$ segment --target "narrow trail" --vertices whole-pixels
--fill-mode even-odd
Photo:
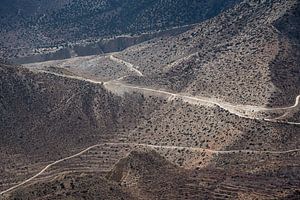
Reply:
[[[273,119],[264,119],[264,121],[275,123],[282,123],[291,125],[295,125],[299,126],[300,124],[300,122],[296,122],[284,121]]]
[[[203,152],[203,151],[215,154],[227,154],[244,153],[261,154],[265,153],[266,154],[284,154],[296,152],[300,151],[300,149],[295,149],[283,151],[267,151],[249,150],[223,150],[225,151],[219,150],[214,150],[202,148],[195,147],[191,147],[173,146],[158,145],[142,144],[136,144],[132,143],[132,145],[142,146],[154,148],[173,149],[178,150],[183,150],[187,149],[195,151],[199,151]]]
[[[295,100],[295,104],[291,106],[287,107],[283,107],[271,108],[262,108],[261,111],[269,111],[284,110],[293,109],[299,106],[300,99],[300,95],[298,95]]]
[[[39,70],[35,72],[49,73],[56,76],[79,80],[102,85],[109,89],[109,87],[114,87],[118,89],[127,88],[127,89],[145,91],[161,94],[168,96],[168,100],[171,101],[177,98],[179,98],[187,102],[192,103],[217,106],[237,116],[244,118],[251,119],[262,120],[275,123],[282,123],[294,125],[300,125],[300,123],[295,122],[291,122],[281,121],[274,119],[267,119],[252,117],[251,113],[255,112],[272,111],[284,111],[289,112],[299,106],[300,98],[300,94],[296,97],[294,105],[285,107],[279,107],[269,108],[260,106],[244,105],[236,105],[226,102],[222,102],[217,99],[201,97],[196,97],[188,96],[184,94],[178,94],[160,90],[153,89],[137,86],[129,85],[119,82],[119,80],[122,80],[125,76],[118,79],[107,82],[96,81],[94,80],[78,76],[65,75],[47,71],[43,70]],[[32,181],[47,171],[51,167],[60,163],[82,155],[92,149],[103,146],[112,145],[118,146],[123,145],[129,145],[135,147],[145,147],[157,149],[166,149],[183,150],[188,149],[193,151],[206,152],[218,155],[244,153],[248,155],[245,156],[250,156],[249,154],[285,154],[297,152],[300,152],[300,149],[295,149],[283,151],[269,151],[247,150],[216,150],[194,147],[173,146],[163,145],[157,145],[134,143],[126,143],[107,143],[97,144],[89,147],[75,154],[58,160],[51,163],[46,166],[39,172],[33,176],[10,188],[0,192],[0,195],[4,195]],[[125,65],[130,71],[134,72],[139,76],[144,76],[142,72],[138,70],[138,67],[136,67],[132,64],[128,62],[118,58],[111,54],[109,57],[109,59],[115,62]],[[175,65],[189,58],[195,54],[193,54],[178,60],[166,66],[166,68],[171,68]]]
[[[120,82],[111,82],[103,84],[106,86],[109,84],[111,85],[115,84],[115,88],[121,89],[119,88],[125,88],[145,91],[162,94],[165,95],[169,96],[168,101],[174,100],[175,98],[179,98],[186,102],[194,104],[211,105],[215,105],[231,113],[240,117],[249,119],[262,120],[275,123],[281,123],[293,125],[300,125],[300,123],[296,122],[290,122],[278,120],[269,119],[254,117],[251,116],[251,113],[253,113],[253,111],[259,112],[260,111],[275,111],[279,109],[282,110],[289,110],[295,108],[299,105],[299,101],[300,95],[296,97],[296,102],[293,106],[278,108],[269,108],[254,106],[244,105],[233,105],[229,103],[224,102],[220,102],[215,99],[209,98],[188,96],[183,94],[178,94],[165,91],[147,88],[141,87],[139,86],[127,85]]]
[[[278,108],[269,108],[256,106],[246,105],[234,105],[230,103],[225,102],[221,102],[216,99],[211,98],[197,97],[188,96],[183,94],[178,94],[165,91],[147,88],[138,86],[128,85],[123,83],[116,80],[105,82],[97,81],[90,79],[77,76],[65,75],[47,71],[43,70],[39,70],[36,72],[40,72],[54,75],[67,78],[85,81],[95,84],[101,84],[109,90],[112,90],[112,88],[119,90],[123,88],[142,91],[149,92],[166,95],[168,96],[168,100],[172,100],[176,98],[179,98],[189,103],[207,105],[212,105],[217,106],[237,116],[248,119],[257,120],[261,120],[270,122],[275,123],[280,123],[294,125],[300,125],[300,122],[290,122],[273,119],[254,117],[250,115],[254,112],[269,111],[275,111],[280,110],[288,112],[290,110],[295,108],[299,106],[300,95],[296,96],[295,104],[291,106]],[[120,80],[125,77],[122,77],[117,80]]]
[[[114,56],[113,54],[108,57],[113,61],[118,63],[123,64],[128,67],[129,70],[134,72],[139,76],[144,76],[142,72],[140,72],[136,67],[135,69],[134,65],[128,62],[115,57]]]
[[[170,69],[179,64],[185,61],[198,54],[198,52],[194,52],[196,53],[193,53],[189,55],[186,56],[174,61],[171,63],[163,67],[163,70],[166,71],[170,70]]]
[[[245,105],[239,104],[234,104],[225,102],[220,99],[197,96],[193,97],[188,95],[182,94],[177,94],[160,90],[153,89],[137,86],[125,84],[120,81],[127,76],[123,76],[115,80],[111,80],[107,82],[103,82],[97,81],[90,79],[77,76],[73,76],[60,74],[43,70],[38,70],[38,71],[55,75],[63,77],[81,80],[90,82],[96,84],[102,84],[108,89],[113,88],[115,91],[116,87],[112,86],[114,85],[120,88],[116,89],[119,90],[123,88],[155,93],[160,94],[168,95],[168,101],[174,100],[176,97],[181,99],[189,103],[197,104],[210,105],[214,105],[219,107],[233,114],[243,118],[256,120],[260,120],[267,121],[273,123],[278,123],[294,125],[300,125],[300,122],[291,122],[283,120],[285,116],[292,112],[299,106],[300,111],[299,101],[300,103],[300,94],[296,97],[294,105],[285,107],[274,107],[270,108],[262,106]],[[144,76],[142,72],[137,69],[133,64],[121,59],[114,56],[117,53],[113,53],[106,56],[113,61],[127,66],[129,70],[135,72],[139,76]],[[260,112],[282,112],[280,117],[273,118],[261,117],[257,117],[262,116]],[[196,52],[180,59],[166,66],[167,68],[179,63],[198,53]]]
[[[242,108],[249,110],[256,111],[269,111],[286,110],[296,108],[299,104],[300,99],[300,95],[299,94],[296,98],[295,103],[294,105],[287,107],[277,107],[270,108],[257,106],[247,105],[233,105],[229,103],[221,103],[226,106],[229,107],[241,109]],[[166,68],[170,68],[177,64],[178,64],[186,60],[187,60],[193,56],[198,54],[198,52],[194,52],[196,53],[191,54],[177,60],[170,64],[164,67]],[[135,69],[133,64],[123,60],[115,57],[112,55],[111,54],[110,58],[115,61],[121,63],[122,63],[133,69]],[[212,99],[207,100],[221,107],[219,102],[215,101],[212,101]],[[203,100],[205,99],[200,98]],[[142,74],[141,76],[143,76]],[[145,89],[144,87],[143,89]],[[173,94],[172,92],[171,94]],[[197,99],[199,99],[198,97]]]
[[[115,145],[130,145],[134,147],[148,147],[153,148],[168,149],[183,150],[188,149],[193,151],[210,152],[208,153],[219,154],[234,154],[238,153],[257,154],[285,154],[289,153],[298,152],[300,151],[300,149],[296,149],[283,151],[267,151],[245,150],[233,150],[223,151],[200,148],[194,147],[171,146],[157,145],[145,144],[135,143],[104,143],[100,144],[97,144],[89,147],[76,154],[61,159],[53,162],[49,164],[45,167],[38,173],[30,178],[10,188],[4,191],[0,192],[0,195],[3,195],[22,186],[31,181],[35,179],[42,174],[51,167],[57,164],[71,159],[79,156],[85,153],[94,148],[104,146]]]
[[[52,166],[64,161],[74,158],[83,154],[91,149],[95,148],[96,147],[100,145],[95,145],[90,147],[89,147],[86,149],[74,155],[58,160],[48,165],[44,168],[38,173],[32,177],[24,181],[19,184],[12,187],[4,191],[0,192],[0,195],[2,195],[15,189],[27,183],[36,178],[42,174],[48,169]]]

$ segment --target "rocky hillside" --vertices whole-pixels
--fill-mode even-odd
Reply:
[[[2,178],[7,177],[13,178],[14,170],[20,170],[20,165],[32,165],[50,160],[55,160],[70,154],[73,151],[81,149],[97,142],[101,143],[116,138],[118,133],[127,131],[135,128],[137,121],[146,113],[151,113],[161,103],[154,97],[145,99],[142,95],[138,94],[129,96],[124,99],[114,95],[107,91],[99,84],[92,84],[82,81],[64,78],[46,74],[35,74],[25,69],[1,65],[0,70],[1,74],[0,79],[0,125],[1,139],[0,143],[1,153],[0,169]]]
[[[296,167],[299,154],[297,152],[273,154],[263,153],[263,151],[284,151],[297,148],[300,142],[297,136],[300,126],[249,119],[245,119],[214,106],[200,105],[183,102],[179,99],[169,100],[168,96],[125,90],[122,95],[109,93],[107,85],[71,78],[58,76],[64,73],[67,77],[67,71],[56,71],[57,75],[31,71],[22,68],[2,66],[1,71],[1,133],[1,169],[0,189],[4,190],[36,174],[51,162],[75,154],[92,145],[101,144],[79,156],[51,166],[37,179],[33,181],[34,185],[25,185],[6,195],[21,198],[44,198],[44,193],[57,198],[78,195],[92,199],[101,191],[110,196],[133,196],[129,199],[149,197],[145,199],[161,198],[161,192],[149,192],[143,188],[150,188],[154,191],[164,190],[164,198],[181,198],[185,196],[189,199],[214,196],[216,191],[222,195],[239,196],[235,191],[228,194],[227,184],[238,184],[260,178],[261,181],[251,185],[243,185],[243,189],[237,191],[247,190],[246,194],[251,193],[252,188],[261,188],[253,197],[282,197],[295,191],[298,179],[295,175],[299,171]],[[231,180],[219,189],[213,186],[220,177],[228,177],[237,173],[246,175]],[[196,178],[191,171],[184,170],[178,167],[201,169],[206,166],[221,168],[221,171],[202,171]],[[208,174],[207,187],[198,186],[208,192],[199,193],[199,189],[188,185],[201,181],[202,174]],[[153,149],[158,152],[147,155],[135,153],[119,162],[133,150],[140,150],[142,146],[146,150]],[[280,188],[292,183],[293,188],[278,191],[271,188],[275,180]],[[209,150],[235,151],[224,155],[210,152]],[[267,190],[260,187],[262,183],[268,185]],[[185,188],[189,193],[182,193],[180,188]],[[265,181],[269,173],[273,176]],[[95,188],[87,188],[91,183]],[[250,152],[238,152],[243,149]],[[236,171],[229,171],[233,166]],[[286,176],[284,180],[277,177]],[[69,174],[70,170],[77,172]],[[166,185],[162,189],[159,185]],[[216,178],[215,173],[219,174]]]
[[[25,0],[2,0],[0,6],[0,10],[1,22],[4,22],[4,17],[14,17],[12,16],[17,15],[20,17],[25,17],[43,14],[45,12],[49,12],[60,9],[72,1],[70,0],[54,0],[50,2],[46,0],[33,0],[29,1]]]
[[[72,199],[82,199],[91,200],[95,199],[104,200],[125,200],[123,199],[137,200],[131,194],[124,189],[117,183],[106,179],[101,177],[101,174],[83,174],[74,173],[62,175],[49,182],[42,183],[33,185],[29,187],[22,191],[19,191],[6,198],[9,199],[39,199],[50,200],[55,199],[59,200]]]
[[[0,198],[7,199],[126,199],[132,200],[176,199],[298,199],[300,192],[300,150],[299,124],[300,108],[300,73],[299,2],[295,0],[246,0],[232,8],[183,32],[160,36],[118,52],[37,63],[31,63],[21,66],[0,65]],[[79,1],[73,0],[52,10],[44,19],[40,19],[40,26],[53,15],[59,19],[66,17],[59,11],[71,9],[72,16],[88,20],[91,16],[82,14],[88,11],[100,20],[99,9],[119,7],[115,10],[105,13],[106,20],[121,13],[128,17],[122,8],[128,1]],[[162,1],[140,1],[126,10],[135,9],[146,15],[152,5],[160,5],[158,9],[164,9]],[[184,10],[190,7],[182,1],[176,1]],[[85,32],[75,22],[76,31]],[[83,12],[73,12],[74,7]],[[186,22],[183,16],[177,20]],[[34,14],[27,19],[34,19]]]
[[[183,33],[174,35],[165,35],[131,47],[121,52],[114,54],[114,57],[130,64],[140,71],[145,76],[131,76],[124,79],[127,83],[172,91],[176,93],[185,93],[195,96],[219,99],[223,101],[239,104],[256,105],[283,106],[294,105],[296,96],[300,93],[299,82],[300,73],[299,58],[300,51],[299,28],[299,3],[295,0],[284,1],[277,0],[275,1],[245,1],[214,18],[204,22]],[[77,68],[86,68],[80,74],[93,74],[94,70],[87,67],[76,58],[66,61],[57,61],[37,64],[36,66],[60,65],[61,62],[68,66],[71,62]],[[102,60],[104,67],[107,58],[100,57],[96,59],[82,58],[92,63],[96,60]]]
[[[223,166],[216,167],[212,166],[201,169],[183,169],[167,161],[161,156],[153,150],[142,150],[140,151],[133,151],[123,159],[120,160],[105,178],[99,178],[101,175],[94,173],[68,173],[60,176],[48,182],[43,181],[28,186],[23,189],[12,193],[7,199],[101,199],[138,199],[143,200],[160,199],[164,200],[171,199],[187,199],[191,200],[210,199],[295,199],[299,196],[299,190],[297,190],[297,184],[299,184],[299,180],[292,180],[285,177],[279,178],[258,172],[250,173],[242,172],[236,169],[226,169],[225,171]],[[284,162],[284,158],[268,157],[274,161],[279,161]],[[247,162],[247,166],[252,165]],[[290,186],[286,187],[287,183]],[[240,164],[241,166],[246,163]]]
[[[300,91],[300,63],[299,59],[300,51],[299,28],[299,2],[294,0],[277,0],[275,1],[246,1],[214,18],[203,23],[189,31],[174,37],[155,39],[130,48],[120,53],[117,57],[133,64],[146,76],[142,77],[135,77],[127,79],[134,84],[140,84],[189,94],[223,99],[227,101],[243,104],[262,105],[267,104],[275,106],[284,105],[292,105]]]
[[[125,34],[135,34],[144,32],[161,30],[200,22],[215,16],[224,10],[239,2],[239,0],[211,0],[207,1],[201,0],[192,1],[173,0],[169,1],[147,0],[112,0],[90,0],[86,1],[78,0],[67,0],[65,1],[51,1],[50,5],[44,1],[33,1],[29,3],[25,1],[5,1],[0,4],[1,17],[0,21],[1,29],[1,56],[10,57],[28,53],[33,49],[43,47],[56,47],[80,40],[95,39],[120,35]]]

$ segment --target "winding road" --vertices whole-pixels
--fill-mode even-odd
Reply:
[[[262,120],[274,123],[280,123],[294,125],[300,125],[300,122],[291,122],[273,119],[253,117],[254,112],[275,111],[279,110],[288,112],[289,110],[294,109],[299,106],[300,95],[296,96],[295,104],[291,106],[278,108],[269,108],[257,106],[247,105],[234,105],[230,103],[226,102],[222,102],[216,99],[211,98],[199,97],[200,96],[195,97],[189,96],[182,94],[178,94],[165,91],[148,88],[138,86],[128,85],[123,83],[118,80],[124,78],[122,77],[117,80],[113,80],[106,82],[97,81],[83,77],[75,76],[60,74],[43,70],[39,70],[35,72],[39,72],[46,73],[58,76],[73,79],[89,82],[95,84],[101,84],[107,89],[111,91],[124,91],[124,89],[130,90],[134,90],[146,92],[150,92],[158,94],[167,96],[168,100],[172,100],[176,98],[179,98],[188,103],[195,104],[217,106],[237,116],[248,119],[258,120]]]
[[[199,151],[203,152],[203,151],[215,154],[234,154],[238,153],[257,154],[263,154],[261,153],[270,154],[286,154],[300,151],[300,149],[296,149],[283,151],[268,151],[246,150],[227,150],[229,151],[215,150],[208,149],[193,147],[172,146],[154,145],[148,144],[132,143],[104,143],[100,144],[97,144],[89,147],[76,154],[61,159],[53,162],[49,164],[45,167],[39,172],[35,175],[28,179],[4,191],[0,192],[0,195],[3,195],[16,189],[35,179],[42,174],[51,167],[57,164],[71,159],[79,156],[85,153],[94,148],[104,146],[110,145],[114,146],[118,145],[127,145],[145,147],[155,148],[166,149],[172,149],[183,150],[188,149],[194,151]]]
[[[270,111],[287,110],[296,108],[299,104],[300,99],[300,95],[299,94],[296,98],[295,103],[294,105],[287,107],[277,107],[270,108],[257,106],[247,105],[235,105],[228,103],[224,102],[220,103],[219,101],[214,100],[210,98],[206,98],[206,100],[202,97],[194,97],[198,100],[202,100],[200,101],[212,103],[224,109],[228,110],[228,108],[240,109],[247,110],[248,112],[255,111],[253,112],[264,111]],[[143,76],[142,72],[141,72],[134,67],[134,64],[128,62],[119,58],[114,57],[115,54],[111,54],[110,57],[111,60],[127,66],[131,71],[135,71],[139,76]],[[171,68],[175,65],[187,60],[193,56],[198,54],[198,52],[194,52],[196,53],[191,54],[179,59],[168,65],[164,68]],[[175,96],[179,94],[169,93],[170,95]],[[149,89],[147,88],[143,88],[139,87],[139,89]],[[157,92],[161,90],[155,90]],[[121,77],[121,79],[123,78],[125,77]]]
[[[135,69],[134,65],[128,62],[115,57],[114,56],[112,53],[109,57],[111,60],[120,64],[122,64],[128,67],[129,70],[134,72],[139,76],[144,76],[142,72],[140,72],[136,67]]]
[[[60,74],[43,70],[42,69],[34,72],[38,72],[47,73],[57,76],[89,82],[95,84],[100,84],[104,86],[108,89],[114,88],[115,89],[121,90],[125,88],[128,89],[154,93],[166,95],[170,101],[176,98],[180,98],[184,101],[195,104],[200,104],[216,106],[220,107],[237,116],[250,119],[263,120],[276,123],[283,123],[295,125],[300,125],[300,123],[294,122],[290,122],[280,121],[273,119],[267,119],[257,118],[250,116],[244,113],[267,111],[288,111],[295,108],[299,106],[300,95],[296,96],[295,104],[291,106],[278,108],[269,108],[257,106],[245,105],[234,105],[230,103],[225,102],[221,102],[218,100],[209,98],[188,96],[183,94],[177,94],[165,91],[124,84],[118,81],[125,77],[122,77],[117,80],[106,82],[97,81],[90,79],[85,78],[78,76],[73,76]],[[100,144],[97,144],[89,147],[76,154],[53,162],[44,167],[40,172],[28,179],[4,191],[0,192],[0,195],[3,195],[22,186],[31,181],[35,179],[42,174],[51,167],[57,164],[71,159],[79,156],[85,153],[94,148],[107,145],[127,145],[147,147],[152,148],[175,149],[187,149],[195,151],[203,151],[208,152],[214,154],[233,154],[237,153],[258,154],[286,154],[300,151],[300,149],[295,149],[283,151],[268,151],[246,150],[215,150],[193,147],[171,146],[153,145],[149,144],[129,143],[104,143]],[[126,65],[130,70],[135,72],[139,76],[143,76],[142,72],[135,68],[132,64],[117,58],[110,54],[110,59],[116,62]]]

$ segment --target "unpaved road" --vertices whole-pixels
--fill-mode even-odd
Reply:
[[[259,106],[245,105],[236,105],[226,102],[221,102],[220,100],[209,98],[188,96],[183,94],[177,94],[165,91],[141,87],[139,86],[127,85],[117,81],[103,82],[85,78],[78,76],[72,76],[66,75],[40,70],[37,72],[49,73],[58,76],[85,81],[95,84],[99,84],[103,85],[108,89],[113,88],[119,90],[126,89],[143,91],[166,95],[170,101],[176,98],[180,98],[184,101],[194,104],[199,104],[217,106],[224,109],[231,113],[240,117],[251,119],[263,120],[276,123],[285,123],[295,125],[300,125],[300,123],[294,122],[288,122],[280,121],[273,119],[264,119],[252,117],[251,113],[255,112],[272,111],[284,111],[288,112],[293,109],[299,106],[300,95],[297,96],[294,105],[286,107],[270,108],[263,107]],[[42,174],[51,167],[57,164],[71,159],[79,156],[85,153],[94,148],[106,145],[128,145],[146,147],[154,148],[173,149],[188,149],[194,151],[203,151],[208,152],[214,154],[234,154],[238,153],[255,154],[286,154],[300,151],[300,149],[295,149],[283,151],[267,151],[245,150],[230,150],[226,151],[220,150],[215,150],[193,147],[171,146],[166,146],[146,144],[132,143],[104,143],[91,146],[74,155],[55,161],[49,164],[40,171],[40,172],[28,179],[4,191],[0,192],[0,195],[3,195],[22,186],[31,181],[35,179]],[[137,69],[134,65],[128,62],[118,58],[112,54],[108,57],[113,61],[122,64],[128,67],[129,70],[135,72],[139,76],[143,76],[143,73]],[[189,55],[188,57],[180,59],[169,65],[165,68],[171,68],[175,65],[187,59],[194,55]],[[123,77],[119,78],[120,81]]]
[[[73,155],[53,162],[49,164],[45,167],[38,173],[30,178],[10,188],[4,191],[0,192],[0,195],[3,195],[22,186],[38,177],[51,167],[57,164],[71,159],[79,156],[85,153],[94,148],[104,146],[110,145],[114,146],[118,145],[127,145],[145,147],[155,148],[166,149],[174,149],[181,150],[188,149],[194,151],[199,151],[203,152],[203,151],[215,154],[235,154],[239,153],[256,154],[284,154],[296,152],[300,151],[300,149],[296,149],[284,151],[267,151],[245,150],[227,150],[229,151],[215,150],[208,149],[193,147],[171,146],[153,145],[149,144],[131,143],[103,143],[101,144],[97,144],[89,147],[76,154]]]
[[[223,102],[221,103],[210,98],[206,100],[204,98],[198,97],[197,96],[198,101],[200,99],[203,101],[208,101],[211,103],[218,105],[219,107],[223,107],[225,109],[224,107],[238,109],[247,110],[247,112],[251,111],[252,112],[266,111],[270,111],[287,110],[296,108],[299,104],[300,99],[300,95],[299,94],[296,98],[295,103],[294,105],[287,107],[270,108],[257,106],[247,105],[234,105],[229,103]],[[184,57],[175,61],[172,63],[166,66],[165,68],[171,68],[175,65],[187,60],[198,53],[198,52],[191,54]],[[120,63],[124,64],[130,68],[134,70],[136,70],[133,64],[118,58],[114,57],[114,54],[112,54],[110,58],[115,61]],[[175,95],[177,94],[170,93],[170,94]],[[140,71],[142,77],[143,76],[141,72]]]
[[[252,117],[247,116],[236,110],[242,110],[246,108],[246,110],[255,108],[255,110],[261,111],[265,111],[288,110],[293,109],[299,106],[300,95],[296,97],[296,100],[294,105],[288,107],[276,108],[269,108],[254,106],[233,105],[228,103],[220,102],[213,99],[204,98],[187,96],[182,94],[177,94],[169,92],[136,86],[128,85],[118,82],[102,82],[77,76],[72,76],[66,75],[40,70],[38,72],[46,73],[58,76],[90,82],[96,84],[100,84],[106,86],[111,86],[120,88],[124,88],[136,90],[147,91],[162,94],[169,96],[169,100],[176,98],[180,98],[185,101],[192,103],[197,103],[212,104],[220,107],[228,111],[233,114],[237,115],[244,118],[257,119]],[[284,151],[266,151],[244,150],[230,150],[226,151],[206,149],[200,148],[191,147],[173,146],[166,146],[145,144],[129,143],[105,143],[91,146],[80,152],[76,154],[56,161],[48,165],[44,168],[38,173],[32,177],[4,191],[0,192],[0,196],[11,191],[31,181],[39,176],[52,166],[62,162],[73,158],[79,156],[96,147],[107,145],[126,145],[141,146],[153,148],[178,149],[188,149],[196,151],[204,151],[209,152],[215,154],[232,154],[236,153],[259,154],[263,153],[272,154],[285,154],[300,151],[300,149],[296,149]],[[283,122],[270,119],[262,119],[264,120],[272,122],[286,123],[296,125],[300,125],[300,123],[294,122]]]
[[[128,67],[129,70],[134,72],[139,76],[143,76],[143,73],[138,70],[138,69],[134,67],[134,65],[128,62],[115,57],[114,56],[112,53],[109,57],[111,60],[120,64],[122,64]]]
[[[292,109],[294,109],[299,106],[300,95],[296,96],[295,104],[291,106],[278,108],[269,108],[257,106],[245,105],[234,105],[230,103],[226,102],[220,102],[219,100],[211,98],[197,97],[188,96],[183,94],[178,94],[165,91],[147,88],[138,86],[128,85],[118,81],[103,82],[76,76],[65,75],[47,71],[41,70],[36,71],[50,74],[62,77],[80,80],[89,82],[95,84],[101,84],[107,89],[111,91],[120,91],[133,90],[146,92],[150,92],[167,96],[170,101],[175,98],[179,98],[188,103],[195,104],[217,106],[233,114],[243,118],[251,119],[262,120],[275,123],[281,123],[293,125],[300,125],[300,122],[289,122],[271,119],[253,117],[253,113],[257,112],[270,111],[275,111],[280,110],[288,112]]]

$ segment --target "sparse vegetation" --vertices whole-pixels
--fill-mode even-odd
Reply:
[[[139,200],[168,199],[285,199],[299,196],[300,174],[299,166],[300,126],[299,104],[294,98],[300,94],[299,69],[299,3],[295,0],[280,0],[268,1],[246,0],[235,7],[180,34],[164,35],[129,48],[118,53],[72,58],[18,66],[0,65],[0,192],[10,188],[0,199],[135,199]],[[54,46],[61,43],[60,39],[71,41],[79,39],[125,33],[136,33],[187,24],[213,16],[236,1],[187,1],[158,1],[132,1],[134,6],[128,7],[129,1],[89,1],[69,0],[53,8],[50,2],[48,13],[37,22],[40,34],[50,29],[46,36],[52,40]],[[19,21],[18,28],[33,23],[40,14],[35,12]],[[205,10],[210,10],[210,5],[216,6],[214,13],[195,13],[199,5]],[[49,45],[49,39],[42,43],[31,41],[29,36],[28,44]],[[77,28],[66,33],[62,26]],[[29,33],[24,29],[15,34]],[[106,19],[107,23],[92,23]],[[177,3],[168,7],[166,2]],[[10,27],[12,35],[16,27]],[[5,34],[6,38],[11,38],[10,34]],[[281,107],[270,109],[265,107]],[[24,36],[15,41],[20,41]]]

